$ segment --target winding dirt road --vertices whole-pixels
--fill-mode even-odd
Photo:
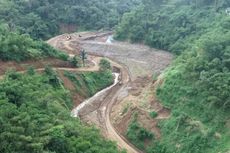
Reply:
[[[92,102],[90,104],[86,104],[85,106],[78,110],[78,108],[73,109],[73,114],[75,111],[75,109],[77,109],[77,114],[72,115],[74,116],[78,116],[78,112],[80,117],[81,118],[86,121],[88,117],[92,119],[93,118],[95,118],[94,114],[94,113],[98,114],[96,116],[96,120],[94,121],[90,121],[100,126],[103,131],[103,132],[107,133],[103,135],[116,142],[121,149],[125,149],[130,153],[138,153],[142,152],[139,150],[130,143],[123,137],[117,133],[113,127],[111,122],[110,119],[110,113],[113,106],[118,96],[121,91],[127,84],[130,80],[130,77],[128,72],[124,67],[117,63],[111,60],[110,61],[111,65],[114,66],[119,69],[121,77],[121,80],[123,85],[121,86],[116,84],[110,89],[101,95],[104,98],[98,97],[94,98]],[[65,40],[65,36],[61,35],[48,41],[47,42],[51,45],[56,48],[59,48],[59,44],[62,43],[67,52],[70,51],[74,51],[74,49],[73,48],[69,46],[69,41]],[[94,59],[94,62],[96,58],[97,63],[100,58],[100,57],[93,56],[95,57],[90,57]],[[91,68],[85,70],[89,71]],[[92,114],[94,117],[90,117]]]
[[[99,33],[83,32],[85,33],[64,34],[53,38],[46,42],[58,49],[64,50],[70,54],[75,54],[79,53],[79,48],[84,48],[90,56],[91,60],[95,60],[98,62],[101,56],[109,58],[112,66],[119,70],[120,76],[120,81],[121,83],[114,85],[111,89],[107,90],[101,95],[93,98],[94,99],[79,109],[78,112],[79,117],[85,122],[95,125],[101,129],[101,133],[106,137],[111,140],[115,141],[121,149],[126,149],[128,153],[141,153],[141,151],[134,146],[114,128],[111,122],[110,115],[113,107],[121,98],[124,93],[128,92],[129,85],[131,81],[139,76],[147,75],[151,75],[153,72],[157,74],[161,73],[170,63],[172,59],[172,55],[168,53],[163,51],[155,50],[149,48],[143,45],[134,45],[127,43],[115,42],[115,43],[111,41],[111,33]],[[67,36],[71,36],[71,40],[67,40]],[[109,37],[110,41],[107,41]]]
[[[118,133],[117,133],[112,124],[110,120],[110,113],[114,104],[115,104],[116,100],[118,97],[120,92],[124,89],[125,89],[130,80],[130,76],[128,70],[123,65],[116,62],[112,60],[110,60],[112,66],[117,68],[120,72],[121,77],[120,78],[121,83],[122,81],[122,85],[116,84],[111,88],[99,96],[93,97],[93,100],[88,103],[88,102],[83,106],[79,105],[80,109],[78,107],[73,110],[73,114],[75,112],[74,116],[78,116],[79,115],[82,120],[95,124],[102,130],[103,135],[111,140],[115,141],[120,148],[123,149],[127,150],[127,152],[132,153],[140,153],[141,151],[139,150],[125,139],[125,138]],[[75,49],[70,46],[70,41],[68,41],[65,37],[65,35],[61,35],[48,41],[49,44],[56,48],[60,49],[60,47],[66,49],[64,50],[68,52],[71,51],[71,53],[75,51],[76,53]],[[93,60],[98,59],[99,59],[99,57],[90,55]],[[86,40],[90,38],[82,38]],[[61,43],[64,46],[60,46]]]
[[[111,140],[115,141],[120,148],[125,150],[129,153],[141,153],[141,151],[134,146],[114,128],[111,122],[110,115],[113,107],[121,98],[124,93],[128,92],[129,85],[133,79],[141,75],[149,75],[153,72],[159,73],[171,62],[172,56],[165,52],[160,51],[156,52],[157,51],[152,52],[150,49],[140,45],[139,46],[135,45],[120,43],[121,42],[113,43],[111,39],[111,32],[107,33],[95,33],[85,32],[83,33],[71,34],[71,40],[66,39],[67,33],[53,38],[46,42],[56,48],[64,51],[70,55],[68,56],[74,56],[79,53],[79,48],[83,47],[89,54],[88,59],[94,64],[88,67],[82,68],[57,67],[53,69],[55,70],[81,71],[79,72],[87,71],[99,71],[99,62],[102,57],[107,57],[110,61],[116,73],[119,73],[120,77],[118,78],[120,83],[117,83],[113,86],[98,96],[93,99],[90,103],[88,103],[79,109],[79,117],[84,121],[97,126],[101,129],[101,133],[106,137]],[[36,71],[43,71],[45,68],[37,68]],[[105,38],[107,38],[104,42],[100,42]],[[0,74],[0,79],[4,78]],[[110,41],[106,41],[109,37]],[[26,71],[18,71],[23,73]]]

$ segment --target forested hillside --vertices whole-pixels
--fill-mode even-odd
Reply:
[[[30,59],[37,59],[45,57],[57,57],[66,60],[67,56],[58,52],[48,45],[41,41],[33,41],[36,39],[47,39],[62,32],[63,27],[73,32],[80,30],[89,30],[108,29],[112,28],[117,24],[124,13],[131,11],[131,9],[139,4],[141,0],[127,0],[129,1],[121,0],[117,1],[113,0],[106,0],[102,1],[96,0],[89,1],[71,0],[66,1],[40,0],[0,0],[0,60],[13,60],[20,61]]]
[[[31,38],[42,39],[46,39],[51,37],[60,33],[60,29],[63,24],[67,27],[72,26],[73,30],[97,30],[102,28],[106,28],[106,29],[114,27],[118,22],[121,16],[126,12],[128,12],[140,2],[140,0],[91,0],[87,1],[77,0],[38,0],[0,0],[0,21],[8,24],[11,30],[18,30],[22,33],[30,34]]]
[[[225,12],[226,8],[230,7],[230,1],[226,0],[211,0],[193,1],[181,0],[157,1],[145,0],[142,6],[135,10],[124,15],[121,23],[117,27],[116,32],[116,38],[123,40],[127,39],[133,42],[139,42],[147,44],[153,47],[170,51],[176,54],[180,55],[170,68],[162,75],[163,83],[158,86],[157,93],[158,99],[167,107],[172,110],[170,119],[161,122],[159,126],[161,129],[162,135],[161,139],[153,144],[147,149],[149,153],[170,153],[174,152],[181,153],[218,153],[216,152],[226,153],[230,148],[230,90],[230,16]]]
[[[15,152],[19,153],[34,152],[50,152],[62,153],[71,152],[80,152],[89,153],[93,152],[108,153],[115,153],[119,152],[114,143],[105,140],[99,135],[99,131],[94,128],[83,125],[78,119],[70,117],[70,113],[73,103],[69,91],[63,88],[63,85],[55,72],[47,68],[44,74],[36,74],[33,70],[29,70],[26,74],[21,74],[14,72],[9,72],[5,77],[5,79],[0,81],[0,153],[11,153]]]
[[[0,60],[7,61],[16,61],[18,62],[31,59],[39,59],[48,57],[52,57],[59,58],[63,60],[67,60],[68,59],[68,55],[55,49],[44,42],[42,41],[35,41],[28,35],[24,34],[20,34],[14,31],[15,32],[10,31],[8,26],[4,25],[0,25]]]
[[[116,29],[116,38],[120,40],[128,39],[133,42],[142,42],[155,48],[164,49],[178,54],[184,51],[188,48],[192,47],[192,44],[204,34],[208,32],[213,32],[218,29],[222,27],[228,29],[229,17],[225,11],[226,8],[230,6],[230,2],[226,0],[210,0],[208,1],[204,0],[200,1],[176,0],[169,0],[165,1],[157,0],[154,1],[150,0],[144,0],[142,5],[133,11],[124,15],[121,22]]]

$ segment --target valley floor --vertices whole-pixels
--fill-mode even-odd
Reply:
[[[103,135],[108,138],[117,142],[118,146],[122,149],[126,149],[129,153],[136,152],[142,152],[129,142],[126,137],[124,131],[126,130],[131,118],[131,114],[136,110],[139,110],[143,115],[138,119],[142,121],[143,126],[148,124],[155,123],[152,127],[146,127],[157,133],[158,137],[160,137],[160,130],[156,128],[157,119],[155,120],[149,118],[148,112],[151,110],[155,110],[159,112],[158,119],[167,118],[170,114],[169,110],[162,107],[157,101],[153,101],[152,97],[145,92],[154,92],[153,82],[151,76],[157,76],[171,63],[173,56],[169,53],[164,51],[152,49],[146,46],[139,44],[131,44],[127,42],[107,41],[111,36],[112,32],[81,32],[83,33],[64,34],[53,38],[47,41],[54,47],[63,50],[70,54],[79,54],[81,48],[85,49],[87,53],[91,56],[92,60],[99,56],[109,58],[112,65],[121,74],[120,83],[112,88],[112,89],[106,92],[101,96],[97,98],[91,103],[80,110],[79,114],[81,119],[89,124],[93,124],[100,128]],[[120,111],[125,108],[126,102],[124,101],[130,101],[129,108],[131,108],[127,114],[121,114]],[[140,102],[144,100],[144,103]]]

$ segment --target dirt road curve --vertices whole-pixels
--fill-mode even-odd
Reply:
[[[60,71],[67,71],[82,72],[88,72],[99,71],[99,62],[101,58],[102,57],[96,57],[94,58],[90,57],[90,60],[94,65],[90,67],[73,68],[63,67],[52,67],[53,70]],[[44,66],[43,68],[35,68],[36,71],[43,71],[45,70]],[[5,71],[1,72],[4,73],[0,75],[0,79],[1,81],[4,77]],[[16,70],[18,71],[16,72],[23,73],[27,72],[27,70]],[[11,66],[8,68],[17,68],[17,66]],[[69,54],[70,58],[72,55],[73,54]]]
[[[113,126],[110,119],[110,115],[113,107],[124,94],[128,92],[129,84],[130,82],[140,76],[147,75],[151,75],[153,72],[158,74],[169,64],[172,59],[172,55],[168,53],[161,51],[153,51],[145,46],[141,45],[132,45],[128,43],[122,43],[118,42],[106,43],[107,38],[112,34],[110,33],[94,33],[88,32],[84,33],[71,34],[71,40],[67,40],[66,34],[58,36],[47,41],[51,45],[56,48],[64,50],[70,54],[74,54],[79,52],[79,48],[83,47],[91,56],[91,60],[98,61],[101,57],[93,56],[91,55],[105,56],[111,59],[111,64],[119,69],[121,75],[121,79],[122,85],[117,84],[114,87],[107,91],[102,95],[96,98],[89,104],[84,107],[79,111],[79,115],[82,120],[88,123],[97,125],[101,130],[103,135],[111,140],[115,141],[121,149],[126,149],[130,153],[138,153],[142,152],[126,140]]]

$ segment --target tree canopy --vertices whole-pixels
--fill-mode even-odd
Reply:
[[[92,127],[86,126],[77,119],[70,116],[70,110],[73,104],[68,90],[62,88],[62,82],[58,81],[53,81],[56,76],[54,72],[47,69],[45,74],[27,73],[29,74],[21,74],[14,72],[9,72],[5,78],[6,79],[0,81],[0,152],[7,153],[17,152],[24,153],[28,152],[32,153],[41,152],[54,152],[58,153],[75,152],[75,153],[80,152],[89,153],[93,152],[98,153],[115,153],[119,152],[114,143],[105,140],[100,136],[99,131]]]
[[[134,7],[140,3],[140,0],[92,0],[88,1],[76,0],[44,0],[4,0],[0,0],[0,21],[7,23],[11,30],[17,29],[22,33],[28,33],[32,38],[39,39],[45,39],[49,38],[54,35],[60,33],[61,26],[64,24],[66,28],[67,27],[73,25],[74,30],[80,30],[84,29],[89,30],[97,30],[103,28],[108,29],[114,27],[118,22],[122,15],[126,12],[128,12]]]
[[[30,36],[25,34],[21,34],[21,35],[16,32],[11,32],[8,27],[4,26],[5,25],[0,25],[0,60],[9,61],[7,60],[22,61],[30,59],[38,59],[48,57],[52,57],[59,58],[64,60],[68,60],[68,55],[55,49],[44,42],[42,41],[34,41],[34,40],[30,38]]]

